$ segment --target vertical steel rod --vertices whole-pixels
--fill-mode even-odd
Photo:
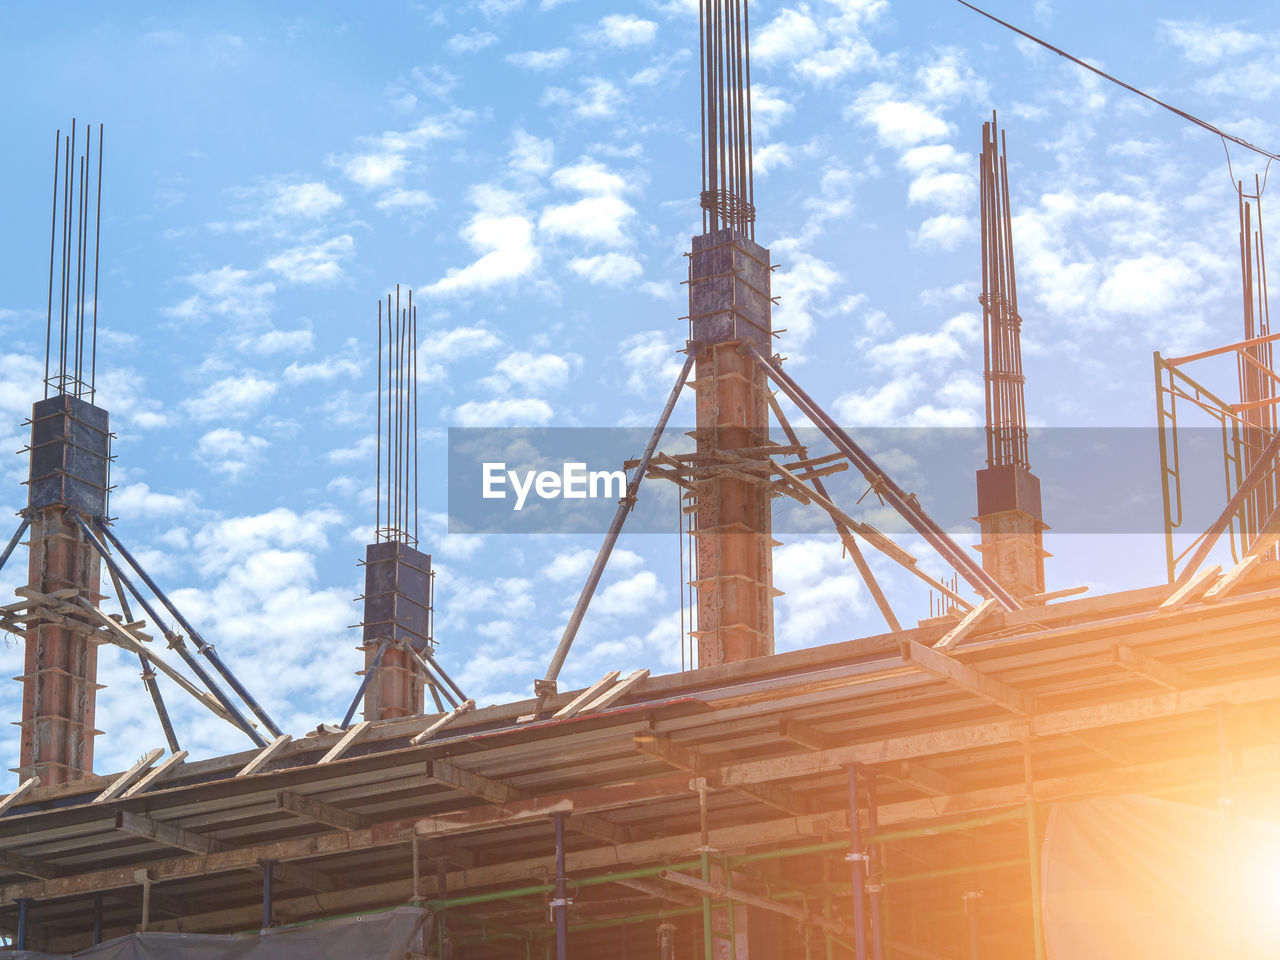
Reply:
[[[451,942],[449,937],[447,919],[445,910],[442,906],[437,916],[440,934],[439,943],[439,960],[451,960]],[[447,864],[444,858],[436,859],[436,895],[438,899],[444,900],[448,898]]]
[[[101,943],[103,926],[103,895],[100,891],[93,895],[93,916],[92,945],[96,946]]]
[[[1045,951],[1043,921],[1043,905],[1041,899],[1040,854],[1036,816],[1032,763],[1031,742],[1029,738],[1024,743],[1024,777],[1026,798],[1028,854],[1033,918],[1034,952],[1036,960],[1045,960]]]
[[[567,893],[565,869],[564,815],[559,813],[554,815],[555,837],[555,860],[556,872],[554,896],[557,902],[554,906],[556,935],[557,960],[567,960],[567,942],[568,926],[567,905],[566,901]]]
[[[48,397],[50,355],[51,351],[52,311],[52,290],[58,203],[58,182],[61,164],[61,154],[62,136],[59,128],[55,136],[55,157],[54,182],[51,224],[46,334],[46,349],[44,375],[44,398]]]
[[[859,787],[858,768],[856,764],[848,767],[848,795],[850,830],[850,852],[847,858],[851,864],[851,879],[853,903],[853,918],[856,960],[867,960],[865,887],[866,883],[866,854],[863,843],[859,811]]]
[[[267,929],[272,925],[273,901],[273,876],[275,861],[269,859],[262,861],[263,875],[262,914],[262,929]]]
[[[882,902],[884,886],[881,864],[881,845],[874,844],[869,847],[870,903],[872,939],[872,952],[874,960],[883,960],[884,940],[882,921]],[[878,834],[878,816],[877,775],[873,770],[866,773],[866,786],[868,813],[868,834],[873,837]]]
[[[16,945],[17,949],[22,950],[26,948],[30,906],[33,901],[28,898],[22,898],[18,900],[18,925],[16,941]]]

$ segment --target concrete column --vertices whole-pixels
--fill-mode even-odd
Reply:
[[[769,413],[764,374],[745,346],[751,344],[771,352],[769,252],[737,231],[728,228],[693,238],[689,287],[691,340],[702,345],[695,369],[697,451],[706,455],[698,463],[707,468],[722,464],[721,453],[751,456],[750,450],[768,443]],[[723,473],[712,473],[698,492],[696,518],[696,564],[698,664],[704,667],[773,653],[773,610],[771,494],[766,486]]]
[[[105,515],[109,440],[107,412],[70,395],[59,395],[37,402],[33,408],[28,504],[31,522],[28,586],[43,594],[75,589],[76,595],[96,605],[100,602],[101,561],[69,516],[73,508],[89,519]],[[34,620],[25,634],[25,648],[19,770],[22,777],[38,776],[45,786],[80,779],[92,773],[96,691],[96,647],[84,632],[65,624]]]
[[[419,650],[430,642],[431,598],[431,557],[401,542],[385,541],[367,546],[362,648],[365,655],[365,669],[370,670],[382,640],[407,640]],[[424,681],[406,650],[388,646],[367,688],[364,700],[364,719],[381,720],[422,714],[424,709]]]

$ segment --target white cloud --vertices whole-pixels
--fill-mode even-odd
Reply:
[[[790,167],[793,163],[792,151],[786,144],[774,142],[758,147],[753,154],[753,162],[755,174],[762,177],[768,176],[769,172],[778,167]]]
[[[498,37],[493,33],[474,30],[466,34],[457,34],[451,37],[446,43],[446,47],[455,54],[463,54],[476,52],[497,43]]]
[[[972,221],[964,217],[951,214],[942,214],[926,219],[921,225],[916,235],[916,241],[922,246],[939,248],[943,250],[953,250],[967,241],[977,241],[977,225]]]
[[[562,87],[551,87],[544,92],[541,102],[543,106],[559,106],[566,107],[576,116],[583,119],[604,119],[614,116],[624,99],[623,95],[613,83],[601,77],[587,77],[580,80],[581,92],[575,93]]]
[[[359,185],[367,189],[390,186],[408,165],[407,159],[402,155],[394,153],[368,153],[354,156],[343,162],[341,168],[345,176]]]
[[[907,404],[922,384],[916,376],[898,378],[883,385],[862,391],[852,391],[837,398],[835,405],[835,413],[841,424],[849,426],[886,426],[898,423]]]
[[[153,491],[145,482],[122,484],[110,494],[112,510],[133,518],[176,516],[190,512],[194,506],[191,500],[184,497]]]
[[[820,302],[829,301],[835,287],[842,281],[842,276],[832,264],[804,252],[797,252],[789,269],[775,271],[772,281],[772,293],[779,298],[773,317],[773,327],[787,330],[788,343],[798,346],[803,345],[811,335],[815,326],[814,315]]]
[[[162,308],[167,315],[183,320],[203,321],[211,315],[241,320],[258,318],[269,312],[276,287],[269,281],[257,281],[257,272],[234,268],[228,265],[214,270],[188,275],[185,279],[196,290],[195,294],[172,307]]]
[[[462,239],[481,256],[466,267],[448,269],[444,277],[426,287],[427,294],[451,295],[470,290],[483,289],[516,280],[529,274],[539,263],[539,255],[533,239],[533,224],[523,212],[518,197],[514,194],[491,185],[481,185],[472,189],[472,199],[478,210],[461,232]]]
[[[502,358],[495,366],[495,375],[484,379],[485,384],[496,390],[504,392],[514,386],[532,393],[539,393],[554,388],[566,386],[572,365],[576,365],[578,358],[574,356],[565,357],[550,353],[534,354],[519,350]]]
[[[656,22],[643,19],[631,14],[610,14],[601,19],[594,38],[614,47],[627,47],[645,45],[654,41],[659,26]]]
[[[576,164],[557,170],[551,179],[556,186],[586,194],[583,198],[572,203],[551,205],[544,209],[539,220],[539,228],[551,237],[571,237],[606,246],[617,247],[629,244],[631,239],[625,231],[626,224],[635,214],[634,208],[619,196],[627,189],[626,179],[589,157]]]
[[[1255,50],[1265,45],[1266,41],[1261,35],[1246,32],[1231,26],[1210,24],[1203,20],[1183,21],[1161,20],[1161,24],[1165,37],[1180,48],[1183,55],[1188,61],[1198,64],[1213,64],[1229,56],[1238,56]]]
[[[323,182],[309,182],[278,187],[272,206],[272,211],[279,216],[301,217],[313,219],[320,218],[341,206],[344,202],[342,196],[331,189]]]
[[[622,342],[620,351],[623,363],[628,372],[627,386],[631,392],[646,395],[659,391],[669,391],[685,361],[683,355],[677,352],[678,343],[667,331],[655,330],[631,335]]]
[[[564,66],[571,60],[571,51],[567,48],[562,47],[545,50],[527,51],[509,54],[505,59],[514,65],[525,69],[545,71],[554,71]]]
[[[412,210],[417,211],[430,209],[435,206],[435,200],[427,191],[419,189],[412,189],[394,188],[376,201],[376,208],[383,210]]]
[[[951,126],[927,107],[917,102],[892,98],[892,92],[877,84],[855,102],[854,110],[863,122],[873,127],[881,144],[888,147],[905,148],[946,136],[951,132]]]
[[[592,604],[592,610],[604,616],[637,616],[651,611],[655,605],[662,600],[663,592],[656,576],[650,571],[641,571],[626,579],[610,584],[598,593]]]
[[[469,401],[459,406],[455,411],[455,420],[461,426],[468,427],[527,426],[542,426],[552,419],[553,411],[544,400],[533,398],[518,399],[498,399],[487,401]]]
[[[360,364],[352,357],[358,346],[352,341],[348,341],[346,354],[327,358],[317,363],[301,364],[297,362],[291,363],[285,370],[283,376],[287,383],[294,384],[317,381],[327,381],[340,378],[357,379],[361,373]]]
[[[203,435],[198,442],[196,454],[198,459],[210,469],[236,479],[252,464],[269,445],[265,439],[228,428],[217,428]]]
[[[198,395],[184,402],[183,407],[196,421],[205,421],[222,418],[233,419],[245,417],[272,397],[278,389],[278,385],[251,372],[242,375],[223,378],[211,384]]]
[[[785,8],[759,31],[752,41],[751,59],[765,66],[776,61],[794,59],[816,48],[823,40],[823,33],[805,7],[804,12],[789,8]]]
[[[585,575],[594,561],[597,551],[589,548],[575,548],[557,555],[543,568],[543,575],[555,581],[564,581],[575,580]],[[615,548],[610,556],[609,571],[622,572],[641,566],[643,561],[639,555],[629,550]]]
[[[331,283],[341,278],[343,274],[340,261],[352,255],[355,245],[354,240],[349,234],[343,234],[322,243],[294,247],[267,260],[265,266],[281,275],[288,281],[295,284],[318,283]]]
[[[479,327],[458,327],[447,330],[429,333],[423,342],[422,350],[425,355],[447,358],[461,358],[489,351],[501,345],[501,340],[489,330]]]
[[[298,353],[310,350],[313,346],[313,334],[311,330],[301,329],[297,330],[272,330],[246,337],[238,342],[238,346],[243,351],[260,355],[271,355],[279,353]]]
[[[517,172],[538,176],[543,175],[550,171],[554,155],[554,142],[548,138],[540,138],[530,134],[522,129],[515,129],[513,136],[513,143],[510,153],[510,167]]]
[[[614,252],[594,256],[576,258],[569,260],[569,267],[576,274],[591,283],[615,286],[625,285],[639,278],[644,273],[641,265],[634,257]]]

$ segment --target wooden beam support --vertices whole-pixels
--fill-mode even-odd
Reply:
[[[1248,575],[1263,559],[1263,554],[1251,552],[1247,554],[1218,580],[1204,595],[1203,602],[1208,603],[1214,603],[1228,595],[1238,585],[1243,582]]]
[[[348,730],[330,750],[318,761],[318,765],[322,765],[337,761],[369,730],[372,721],[364,720],[359,722]]]
[[[572,700],[553,714],[553,719],[563,719],[573,716],[605,689],[612,686],[620,675],[620,671],[614,670],[607,673],[600,679],[584,690]]]
[[[342,830],[356,830],[369,827],[374,822],[371,818],[348,811],[334,804],[312,797],[305,796],[291,791],[281,790],[276,793],[276,809],[288,812],[305,819]]]
[[[427,763],[427,775],[440,783],[495,804],[504,804],[535,799],[534,795],[501,781],[465,769],[446,761],[433,759]],[[566,825],[577,832],[614,844],[627,842],[634,838],[630,829],[615,824],[600,816],[590,815],[575,815],[566,820]]]
[[[1192,577],[1170,594],[1160,605],[1160,609],[1170,611],[1177,610],[1189,603],[1201,598],[1212,586],[1222,572],[1221,564],[1199,569]]]
[[[809,802],[789,789],[765,784],[741,784],[729,785],[721,783],[719,766],[701,753],[653,732],[640,732],[633,735],[636,749],[645,754],[698,777],[704,777],[710,787],[717,788],[722,786],[769,806],[795,816],[803,815],[809,812]]]
[[[994,598],[987,598],[967,612],[960,621],[937,642],[933,645],[933,649],[942,652],[948,652],[958,645],[972,633],[989,614],[1000,608],[999,602]]]
[[[5,814],[34,788],[39,785],[39,777],[31,777],[23,782],[13,791],[0,800],[0,816]]]
[[[581,708],[578,713],[585,714],[604,709],[617,701],[641,681],[650,675],[650,671],[646,668],[638,669],[621,681],[611,686]]]
[[[234,854],[239,851],[222,841],[129,811],[117,811],[115,825],[117,830],[152,840],[157,843],[208,857],[217,854]],[[320,892],[331,892],[339,889],[339,884],[333,878],[299,864],[279,863],[273,868],[276,877],[285,883]],[[261,868],[256,859],[241,866],[255,871]]]
[[[0,851],[0,869],[40,879],[49,879],[64,876],[66,871],[59,867],[40,860],[8,851]]]
[[[969,787],[960,781],[932,770],[919,761],[901,761],[871,767],[876,773],[896,782],[909,786],[931,796],[942,796],[966,791]],[[844,744],[844,740],[794,719],[786,718],[779,722],[779,735],[811,750],[824,751]]]
[[[161,763],[153,768],[145,775],[121,794],[122,799],[131,797],[142,793],[168,775],[174,769],[182,764],[188,756],[188,751],[182,750],[172,754]]]
[[[986,675],[946,654],[914,641],[908,641],[902,645],[902,654],[904,661],[938,677],[962,689],[1020,715],[1028,716],[1035,713],[1035,701],[1031,695]]]
[[[91,802],[95,804],[106,802],[115,798],[124,792],[127,787],[137,778],[152,766],[159,757],[163,755],[165,751],[161,748],[154,748],[148,752],[97,796]]]
[[[1115,661],[1127,670],[1170,690],[1180,690],[1195,686],[1194,680],[1182,672],[1138,650],[1123,644],[1117,644],[1114,649]]]
[[[291,734],[283,734],[264,747],[235,775],[237,778],[249,776],[261,771],[266,764],[287,744],[292,740]]]
[[[437,719],[424,730],[413,737],[410,742],[416,746],[432,738],[435,734],[455,721],[468,712],[475,709],[475,700],[467,699],[451,711],[441,716]]]

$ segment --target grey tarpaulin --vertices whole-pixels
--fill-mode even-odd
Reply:
[[[1054,805],[1048,821],[1043,862],[1044,928],[1048,960],[1193,960],[1280,957],[1280,825],[1242,817],[1227,818],[1217,811],[1143,796],[1122,796]]]
[[[408,952],[424,953],[423,941],[430,939],[431,915],[426,909],[405,906],[384,912],[339,918],[303,925],[268,930],[258,934],[216,935],[172,933],[144,933],[118,938],[74,954],[76,960],[243,960],[404,960]],[[4,956],[28,960],[63,960],[63,956],[18,951]]]

